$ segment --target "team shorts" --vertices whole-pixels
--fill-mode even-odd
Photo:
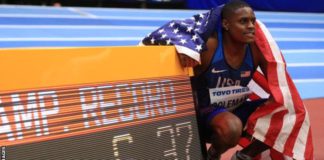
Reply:
[[[197,114],[199,127],[200,132],[200,136],[208,142],[210,139],[212,135],[212,131],[209,124],[210,124],[210,120],[214,119],[212,118],[223,112],[228,112],[228,110],[224,107],[216,106],[218,107],[211,107],[200,109]],[[240,119],[244,127],[249,117],[258,107],[264,103],[268,99],[260,99],[258,100],[250,101],[246,101],[234,110],[231,112],[235,115]]]

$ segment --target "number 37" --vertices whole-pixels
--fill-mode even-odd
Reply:
[[[180,146],[181,150],[183,147],[185,150],[185,154],[186,160],[190,160],[190,154],[189,150],[192,142],[193,134],[191,122],[190,121],[188,122],[178,123],[174,125],[170,125],[159,127],[157,129],[157,137],[160,138],[163,136],[166,137],[170,137],[171,145],[170,149],[163,151],[163,156],[166,157],[173,157],[174,159],[178,159],[178,153],[177,148],[179,149],[179,144],[177,144],[177,140],[176,142],[177,137],[181,137],[185,136],[181,134],[185,129],[187,132],[187,137],[186,141],[185,146]],[[120,160],[120,155],[118,149],[118,142],[122,141],[126,141],[129,143],[133,143],[133,137],[128,133],[122,135],[114,136],[112,142],[114,154],[114,156],[116,160]],[[163,141],[165,140],[164,138]],[[177,145],[178,147],[176,148]]]

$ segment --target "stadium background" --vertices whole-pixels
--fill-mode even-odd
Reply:
[[[222,1],[176,1],[148,1],[114,0],[110,1],[100,0],[96,1],[90,0],[70,1],[35,1],[31,0],[27,1],[21,0],[12,1],[8,0],[1,0],[2,4],[0,8],[0,15],[1,17],[0,26],[3,30],[0,36],[1,43],[0,48],[6,48],[39,47],[61,47],[104,46],[122,46],[137,45],[139,40],[151,31],[171,19],[186,18],[201,11],[188,9],[206,9],[224,2]],[[324,132],[320,124],[324,104],[322,99],[324,95],[323,91],[324,87],[324,13],[324,5],[317,0],[310,1],[271,1],[248,1],[256,11],[257,17],[266,24],[272,34],[277,41],[286,59],[288,66],[288,70],[294,80],[301,95],[310,112],[310,116],[313,127],[313,131],[315,148],[315,155],[316,159],[324,159],[323,153],[319,151],[321,144],[324,144],[323,139]],[[51,7],[55,2],[59,2],[63,7]],[[80,7],[101,7],[99,8],[78,8]],[[142,8],[140,9],[123,9],[121,8]],[[164,10],[152,10],[158,8]]]

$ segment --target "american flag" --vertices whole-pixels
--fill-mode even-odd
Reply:
[[[254,75],[251,87],[254,97],[263,97],[265,93],[273,97],[273,101],[261,107],[250,116],[247,123],[246,131],[255,138],[265,143],[272,148],[272,149],[261,154],[260,159],[299,159],[313,160],[313,148],[311,130],[308,114],[300,96],[295,86],[286,69],[285,61],[278,46],[269,32],[262,22],[257,20],[255,28],[255,42],[267,62],[267,71],[266,75],[257,71]],[[209,36],[215,31],[220,28],[220,15],[221,7],[212,9],[208,12],[196,15],[189,19],[181,20],[176,20],[169,22],[150,34],[142,40],[142,44],[147,45],[174,45],[178,53],[186,54],[193,59],[200,62],[200,53],[206,50],[206,42]],[[242,74],[244,77],[247,73]]]
[[[187,55],[191,57],[197,61],[200,61],[200,53],[206,50],[206,45],[205,43],[210,35],[216,30],[220,16],[220,8],[216,8],[209,11],[209,12],[197,14],[192,17],[188,19],[180,20],[174,20],[162,26],[156,30],[149,34],[142,40],[142,44],[147,45],[174,45],[176,48],[178,53],[182,53]]]
[[[241,71],[240,76],[242,78],[249,77],[251,75],[251,71]]]

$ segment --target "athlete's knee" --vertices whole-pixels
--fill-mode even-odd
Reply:
[[[210,123],[211,126],[214,134],[214,137],[218,137],[215,140],[217,145],[221,145],[225,148],[231,148],[237,145],[242,133],[242,123],[240,119],[236,116],[233,114],[229,112],[223,112],[213,118]]]

